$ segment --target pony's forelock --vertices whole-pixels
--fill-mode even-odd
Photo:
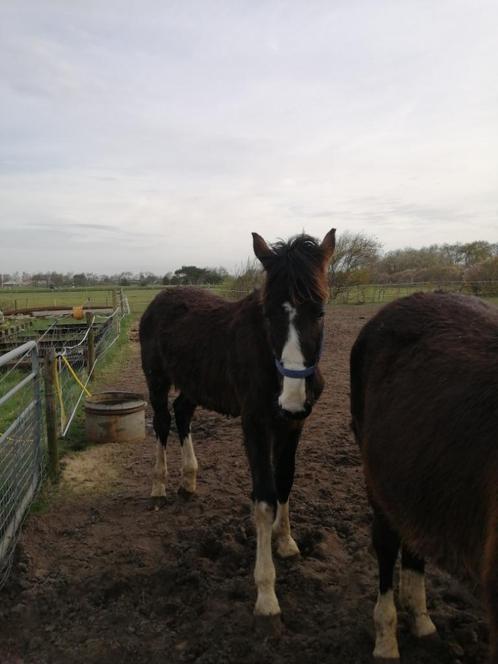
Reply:
[[[311,301],[319,303],[324,302],[328,296],[327,276],[324,268],[325,256],[320,244],[315,238],[303,233],[295,236],[287,241],[280,240],[271,245],[274,254],[267,268],[267,278],[264,295],[269,296],[270,292],[285,289],[294,304],[299,304],[306,301]]]

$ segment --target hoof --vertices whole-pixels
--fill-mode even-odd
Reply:
[[[290,538],[282,540],[277,540],[276,553],[280,558],[285,559],[296,557],[300,555],[300,551],[298,545],[292,537],[288,537]]]
[[[389,642],[377,643],[373,653],[373,657],[375,664],[395,664],[400,661],[400,656],[398,648],[397,642],[391,642],[387,641]]]
[[[188,490],[183,486],[178,487],[178,496],[182,498],[183,500],[188,501],[195,497],[196,495],[195,493]]]
[[[166,504],[166,497],[164,496],[154,496],[149,499],[148,510],[151,511],[158,511],[163,508]]]
[[[262,615],[254,614],[254,630],[257,636],[264,638],[272,638],[277,639],[281,637],[283,630],[283,626],[280,613],[272,615]]]
[[[192,476],[192,474],[183,473],[181,481],[181,485],[187,492],[194,493],[196,492],[197,484],[195,472]]]
[[[433,622],[427,615],[423,615],[416,618],[412,618],[410,626],[411,631],[412,635],[419,639],[428,640],[437,640],[438,638],[437,630]]]

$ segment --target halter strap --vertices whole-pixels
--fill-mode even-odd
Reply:
[[[275,357],[275,364],[280,374],[285,377],[296,378],[305,378],[313,374],[315,370],[316,364],[301,370],[297,369],[288,369],[283,366],[282,362]]]
[[[310,376],[314,373],[322,353],[324,342],[324,329],[322,329],[321,339],[319,352],[315,364],[310,366],[303,369],[289,369],[285,368],[281,360],[276,357],[274,359],[276,368],[283,377],[296,378],[305,378]]]

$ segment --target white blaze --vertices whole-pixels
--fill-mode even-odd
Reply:
[[[296,315],[296,309],[287,302],[282,305],[289,315],[289,328],[288,337],[282,351],[281,360],[284,368],[294,370],[305,370],[304,357],[302,353],[298,334],[293,321]],[[306,398],[305,379],[284,377],[282,391],[279,397],[278,402],[281,408],[290,412],[298,412],[303,411]]]

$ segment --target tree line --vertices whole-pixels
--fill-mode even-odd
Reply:
[[[222,283],[229,275],[226,269],[222,267],[212,268],[202,268],[195,266],[183,266],[173,272],[169,272],[161,276],[149,271],[136,273],[128,271],[109,275],[90,272],[82,273],[74,273],[70,272],[64,273],[54,271],[30,273],[26,272],[5,273],[1,274],[1,285],[5,287],[14,286],[31,286],[45,288],[76,288],[96,286],[140,286],[145,287],[155,285],[181,285],[204,284],[217,285]]]
[[[467,243],[435,244],[417,249],[411,248],[398,249],[383,252],[381,244],[374,238],[361,233],[353,234],[347,232],[338,237],[336,250],[331,267],[331,273],[337,286],[373,283],[403,283],[469,281],[486,281],[498,279],[498,244],[480,240]]]
[[[346,232],[338,235],[335,252],[330,268],[331,284],[338,288],[356,285],[373,284],[434,282],[432,283],[459,282],[498,281],[498,244],[480,240],[467,243],[436,244],[416,249],[408,248],[385,251],[377,239],[364,233]],[[49,272],[2,274],[1,279],[4,286],[19,285],[52,288],[99,286],[126,286],[193,285],[206,284],[242,291],[249,290],[261,283],[262,276],[260,267],[256,260],[249,260],[230,274],[224,267],[201,267],[193,265],[184,265],[174,271],[159,275],[149,272],[125,272],[109,275],[90,272],[72,273]]]

